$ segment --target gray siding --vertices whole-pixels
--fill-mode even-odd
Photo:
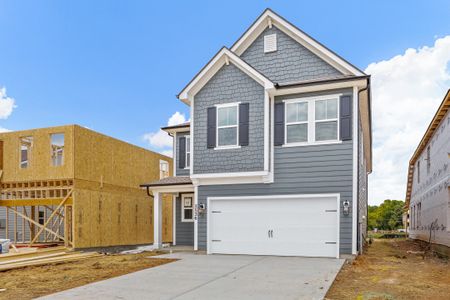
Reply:
[[[275,147],[274,183],[270,184],[215,185],[207,186],[199,186],[198,191],[198,203],[207,203],[207,197],[216,196],[244,196],[267,195],[298,194],[337,193],[341,194],[341,201],[346,200],[352,201],[352,154],[353,148],[351,140],[340,144],[286,148],[280,147]],[[341,210],[340,247],[341,254],[350,254],[352,241],[352,215],[344,216]],[[199,249],[206,249],[206,214],[199,215]]]
[[[184,245],[193,246],[194,242],[194,222],[181,222],[181,218],[182,214],[181,209],[181,197],[177,197],[176,204],[176,244],[179,245]]]
[[[181,169],[180,170],[178,161],[179,159],[179,146],[180,138],[185,136],[189,135],[189,132],[177,132],[176,135],[177,140],[176,143],[176,162],[175,160],[176,168],[176,176],[189,176],[190,170],[188,169]]]
[[[193,118],[194,126],[194,174],[253,171],[263,171],[264,157],[264,91],[263,87],[232,64],[222,67],[194,98],[194,114]],[[207,148],[207,108],[219,104],[228,103],[241,102],[249,103],[249,145],[238,149],[216,150]]]
[[[271,29],[267,28],[240,57],[275,83],[283,83],[296,81],[309,80],[328,77],[339,77],[344,75],[317,56],[277,28],[274,25]],[[277,33],[277,51],[269,53],[264,53],[264,35]]]

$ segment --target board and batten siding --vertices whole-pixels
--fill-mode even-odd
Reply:
[[[181,221],[182,217],[181,204],[181,197],[177,197],[176,200],[176,244],[179,245],[193,246],[194,242],[194,222],[183,222]]]
[[[331,77],[343,77],[344,75],[306,48],[284,33],[275,26],[271,28],[266,28],[240,57],[249,64],[272,81],[278,83],[285,83]],[[273,52],[264,53],[264,35],[276,34],[277,38],[277,50]]]
[[[193,118],[194,128],[194,157],[193,174],[240,172],[262,171],[264,168],[264,88],[259,84],[231,63],[228,65],[224,65],[194,97],[194,114]],[[207,148],[207,109],[216,105],[236,102],[249,103],[249,145],[234,149],[224,149],[216,150],[211,148]]]
[[[190,133],[188,132],[177,132],[176,135],[176,147],[175,152],[176,150],[175,158],[176,156],[176,161],[174,162],[176,167],[176,176],[189,176],[190,171],[189,169],[181,168],[179,166],[179,153],[180,138],[183,137],[189,136]]]

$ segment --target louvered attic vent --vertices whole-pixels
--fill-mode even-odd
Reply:
[[[277,38],[276,34],[272,34],[268,35],[265,35],[264,38],[264,53],[267,53],[277,51]]]

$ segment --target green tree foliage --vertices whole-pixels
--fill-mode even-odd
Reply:
[[[368,226],[369,230],[373,230],[375,228],[382,230],[394,230],[402,227],[402,214],[403,216],[405,202],[400,200],[386,200],[379,206],[369,206],[368,211]]]

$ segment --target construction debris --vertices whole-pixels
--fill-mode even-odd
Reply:
[[[11,253],[0,255],[0,272],[19,268],[57,263],[61,263],[99,256],[102,255],[96,252],[82,252],[70,250],[64,247],[55,247],[46,249],[34,248],[26,248],[20,249],[18,253]]]

